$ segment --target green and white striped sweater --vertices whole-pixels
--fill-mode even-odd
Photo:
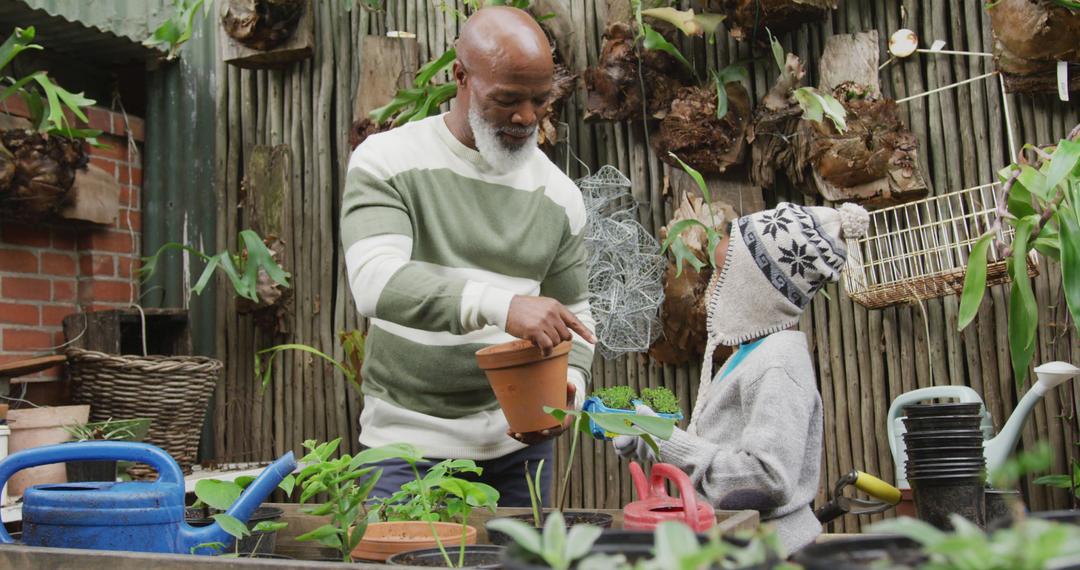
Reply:
[[[442,115],[405,125],[368,138],[351,156],[343,195],[341,229],[350,286],[359,312],[370,319],[363,374],[364,409],[361,415],[361,444],[374,446],[403,441],[416,445],[427,457],[487,460],[521,449],[524,445],[506,436],[507,424],[473,353],[485,346],[513,339],[504,331],[510,302],[514,295],[542,295],[558,299],[590,329],[594,328],[587,300],[586,259],[582,233],[586,217],[579,189],[539,149],[525,165],[511,172],[498,172],[489,167],[478,152],[463,145],[449,130]],[[583,397],[592,361],[592,346],[575,335],[569,379]]]

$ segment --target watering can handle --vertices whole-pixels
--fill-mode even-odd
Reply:
[[[86,442],[59,444],[39,447],[17,452],[0,461],[0,489],[16,472],[32,467],[70,461],[117,460],[140,462],[151,466],[159,473],[157,482],[183,484],[183,474],[174,459],[160,448],[144,443],[117,441],[88,441]],[[13,539],[0,524],[0,543],[12,543]]]
[[[643,500],[651,497],[652,495],[649,488],[643,471],[640,465],[635,461],[630,461],[630,469],[632,481],[639,500]]]
[[[683,507],[683,512],[686,523],[692,529],[696,529],[698,525],[697,517],[698,513],[697,495],[693,484],[685,473],[673,465],[659,462],[652,467],[650,481],[653,496],[668,496],[664,487],[664,479],[672,481],[678,490]]]

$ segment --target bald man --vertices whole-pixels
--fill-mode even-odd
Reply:
[[[567,405],[581,407],[592,361],[593,323],[587,300],[586,256],[583,244],[584,206],[578,189],[537,147],[537,127],[551,90],[553,67],[550,45],[537,23],[523,10],[495,6],[478,11],[466,23],[457,42],[453,74],[458,88],[455,105],[450,113],[410,123],[367,139],[351,155],[343,199],[341,229],[350,286],[360,313],[371,319],[363,372],[364,408],[360,418],[362,446],[371,447],[397,442],[410,442],[435,461],[446,458],[476,460],[484,470],[480,480],[500,490],[502,506],[528,506],[524,468],[546,458],[542,484],[551,489],[552,439],[566,428],[526,434],[512,434],[474,354],[482,347],[519,338],[530,340],[546,352],[564,340],[573,340],[567,389]],[[413,475],[404,462],[386,462],[374,496],[389,496]]]

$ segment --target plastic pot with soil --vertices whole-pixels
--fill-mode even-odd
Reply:
[[[504,547],[492,545],[470,545],[465,547],[461,568],[500,569]],[[388,558],[386,564],[393,566],[448,567],[442,551],[437,548],[429,548],[398,553]],[[459,548],[447,548],[447,553],[455,564],[457,564],[459,553]]]
[[[544,407],[561,408],[566,406],[568,361],[572,343],[568,341],[558,344],[547,357],[529,340],[516,340],[478,350],[476,355],[480,368],[484,370],[510,428],[517,433],[529,433],[557,427],[560,422],[544,411]]]
[[[281,508],[260,506],[250,517],[247,524],[251,534],[240,540],[238,544],[229,544],[223,549],[223,553],[237,553],[242,557],[266,557],[273,554],[276,546],[276,531],[268,532],[254,530],[257,524],[264,521],[278,521],[284,516],[284,512]],[[213,515],[222,512],[215,509],[196,507],[186,507],[185,512],[185,522],[195,527],[202,527],[214,524]]]
[[[909,538],[896,536],[868,536],[833,540],[809,545],[793,555],[793,561],[801,565],[807,570],[868,570],[880,568],[905,567],[916,568],[929,560],[919,544]]]
[[[613,518],[611,514],[582,511],[568,511],[562,513],[567,527],[571,527],[582,524],[588,524],[606,529],[610,529],[613,523]],[[509,535],[489,527],[487,529],[489,542],[495,545],[508,546],[513,542]],[[533,526],[539,533],[543,527],[546,517],[546,512],[544,518],[540,521],[540,525],[536,527],[534,515],[530,514],[514,515],[506,518],[522,521]],[[500,519],[490,519],[489,523]]]

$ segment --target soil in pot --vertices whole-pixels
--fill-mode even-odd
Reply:
[[[952,530],[950,515],[958,514],[979,526],[985,525],[985,508],[984,485],[981,475],[965,475],[953,476],[947,475],[915,477],[909,476],[909,481],[912,487],[914,500],[918,518],[942,530]]]
[[[517,433],[528,433],[556,427],[560,422],[543,410],[545,406],[560,408],[566,407],[566,379],[571,342],[567,341],[556,346],[549,355],[543,356],[540,349],[527,340],[517,340],[487,347],[476,352],[479,367],[484,370],[510,428]]]
[[[354,560],[362,560],[383,561],[398,553],[430,548],[437,546],[428,523],[419,521],[395,521],[369,524],[362,540],[351,553]],[[442,522],[433,523],[440,539],[446,549],[457,548],[461,543],[461,525],[456,523]],[[477,539],[477,528],[470,526],[466,530],[465,544],[474,545]]]
[[[256,555],[268,555],[273,553],[275,549],[277,532],[267,532],[257,531],[242,539],[236,547],[230,542],[224,550],[225,553],[238,552],[241,556]],[[216,522],[210,517],[218,512],[195,507],[186,507],[185,512],[185,521],[192,526],[197,527],[207,526]],[[247,525],[249,529],[253,529],[256,524],[263,521],[279,521],[283,516],[285,511],[276,507],[259,507],[248,520]]]
[[[470,545],[465,548],[464,560],[462,567],[467,568],[494,569],[501,568],[504,547],[491,545]],[[387,565],[397,566],[446,567],[446,561],[441,551],[437,547],[397,553],[386,560]],[[446,550],[455,566],[458,561],[459,547],[451,548],[447,546]]]
[[[993,528],[995,521],[1011,518],[1011,506],[1012,502],[1021,500],[1020,492],[1016,490],[989,489],[984,490],[985,510],[985,517],[988,528]]]
[[[879,568],[905,567],[917,568],[928,560],[918,543],[906,537],[879,536],[832,540],[807,546],[793,556],[793,560],[808,570],[867,570]]]
[[[612,515],[604,513],[586,512],[571,512],[563,512],[564,519],[568,528],[582,524],[588,524],[607,529],[611,528],[613,521]],[[488,539],[491,544],[506,546],[513,542],[509,536],[499,531],[487,528]],[[534,518],[532,514],[524,514],[505,517],[523,521],[529,524],[533,524]],[[542,527],[543,523],[541,520],[541,527],[537,527],[538,532]]]
[[[746,146],[745,136],[750,114],[749,94],[741,83],[733,82],[724,85],[728,101],[728,112],[722,119],[717,119],[717,92],[714,84],[707,87],[689,87],[681,89],[671,104],[670,110],[661,122],[660,133],[652,139],[658,158],[678,169],[680,164],[668,154],[673,153],[686,163],[703,174],[722,174],[728,167],[743,163]]]
[[[617,121],[642,118],[644,114],[651,118],[666,111],[679,89],[693,83],[693,77],[689,70],[671,55],[660,50],[648,50],[639,45],[635,50],[635,31],[629,23],[613,22],[607,26],[597,67],[588,69],[583,73],[588,96],[585,120],[598,120]],[[638,52],[642,55],[639,67]]]

